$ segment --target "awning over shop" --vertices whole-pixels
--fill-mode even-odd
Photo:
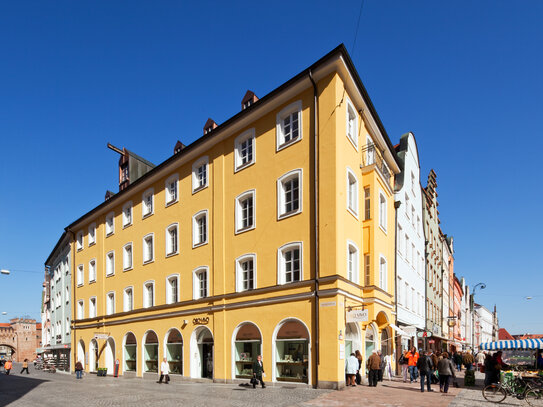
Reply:
[[[393,324],[389,324],[389,326],[395,330],[397,334],[404,336],[412,336],[397,326]]]
[[[543,349],[543,339],[523,339],[521,340],[502,340],[500,341],[483,343],[479,345],[479,349],[484,350],[489,350],[512,349]]]

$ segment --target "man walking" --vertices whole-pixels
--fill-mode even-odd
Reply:
[[[372,353],[367,362],[369,371],[368,379],[370,387],[376,387],[377,385],[380,369],[381,359],[378,355],[376,350],[373,350]]]
[[[427,391],[432,393],[431,384],[431,376],[434,368],[433,363],[430,357],[430,351],[426,351],[424,355],[423,355],[418,359],[417,366],[420,374],[420,378],[421,392],[424,392],[424,383],[426,378],[427,384]]]
[[[253,388],[256,388],[256,384],[260,381],[262,388],[266,387],[263,381],[263,376],[264,372],[262,360],[262,356],[258,354],[257,359],[258,360],[253,363],[253,378],[252,380]]]
[[[416,373],[417,366],[417,362],[420,356],[415,347],[413,346],[409,352],[405,355],[408,361],[408,369],[410,377],[410,383],[417,380],[417,371]]]
[[[167,361],[167,358],[164,357],[160,367],[160,370],[161,374],[158,382],[157,383],[161,384],[163,379],[164,377],[165,379],[165,384],[169,384],[170,379],[169,376],[169,365]]]

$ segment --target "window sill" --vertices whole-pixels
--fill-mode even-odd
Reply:
[[[346,136],[349,141],[356,151],[358,152],[358,146],[354,139],[352,138],[347,134],[346,135]],[[358,135],[355,135],[356,138],[358,138]]]
[[[278,152],[298,142],[302,140],[302,138],[303,137],[299,136],[295,139],[292,139],[286,142],[284,142],[278,146],[277,145],[276,152]]]
[[[89,243],[88,247],[91,247],[95,245],[97,243],[95,241],[91,243]]]
[[[83,250],[82,246],[81,248],[80,246],[78,249],[77,247],[77,252],[79,252]]]
[[[197,187],[198,188],[193,188],[192,193],[193,195],[207,188],[208,186],[208,184],[205,184],[205,185]]]
[[[110,233],[106,233],[106,238],[110,237],[110,236],[114,235],[114,232],[108,232]]]
[[[180,253],[178,251],[171,253],[167,253],[166,255],[166,259],[167,258],[173,257],[178,255]]]
[[[209,244],[208,243],[206,240],[205,242],[195,244],[194,243],[192,247],[193,249],[196,248]]]
[[[143,264],[144,265],[146,265],[154,262],[154,259],[149,259],[151,260],[144,261]]]
[[[89,281],[89,284],[93,284],[96,283],[96,280],[91,280],[93,281]]]
[[[107,278],[111,277],[115,275],[115,273],[109,273],[111,274],[106,274],[106,278]]]
[[[125,229],[131,226],[132,226],[133,223],[129,223],[129,224],[122,225],[124,226],[121,228]]]
[[[252,226],[244,228],[238,229],[235,231],[235,235],[241,234],[255,229],[255,225],[252,225]]]
[[[129,267],[127,268],[123,268],[123,272],[129,271],[133,269],[133,267]]]
[[[169,207],[173,205],[179,201],[177,198],[176,200],[167,202],[165,203],[165,207]]]
[[[349,207],[347,207],[347,211],[353,216],[357,219],[355,220],[359,220],[358,213],[351,208]]]
[[[379,225],[379,227],[386,236],[387,234],[387,230],[385,228],[384,229],[382,225]]]
[[[145,219],[153,215],[154,214],[154,210],[153,212],[147,213],[142,215],[142,219]]]
[[[255,160],[253,159],[252,161],[239,165],[235,167],[235,171],[234,172],[236,173],[251,166],[255,164]]]
[[[281,214],[278,216],[278,220],[280,220],[297,215],[298,214],[302,213],[303,212],[299,209],[297,210],[288,212]]]
[[[81,287],[85,284],[83,283],[79,283],[78,282],[77,287]]]

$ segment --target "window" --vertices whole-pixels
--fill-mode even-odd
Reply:
[[[353,145],[358,150],[358,119],[356,111],[350,100],[347,99],[346,120],[346,134],[349,140]]]
[[[371,219],[371,203],[370,196],[371,198],[370,191],[370,187],[365,187],[364,190],[365,216],[364,220],[368,220]]]
[[[193,232],[192,230],[193,238],[193,248],[207,243],[208,232],[207,219],[207,209],[199,212],[193,216]]]
[[[235,171],[242,169],[254,163],[255,161],[255,152],[254,148],[255,144],[255,132],[254,128],[253,128],[243,133],[235,139]]]
[[[256,263],[256,254],[248,254],[243,256],[242,256],[236,260],[236,291],[238,292],[250,290],[256,288],[255,279],[256,275],[255,271]]]
[[[93,223],[88,227],[88,245],[91,246],[95,244],[96,242],[96,225],[97,224]]]
[[[132,224],[132,202],[130,201],[123,206],[122,220],[123,218],[123,227],[126,227]]]
[[[78,266],[77,273],[77,285],[80,286],[84,284],[84,269],[82,264]]]
[[[359,252],[357,247],[354,242],[348,240],[347,245],[347,279],[355,283],[358,283],[359,269],[359,258],[358,254]]]
[[[398,305],[403,305],[404,301],[403,292],[400,288],[398,291]],[[400,277],[398,277],[398,282],[397,286],[400,287],[402,287],[402,278]]]
[[[381,228],[386,232],[387,228],[387,200],[383,193],[379,193],[379,223]]]
[[[416,188],[415,190],[415,176],[413,172],[411,172],[411,186],[413,195],[417,195],[415,193]]]
[[[152,233],[147,235],[143,238],[143,263],[145,264],[153,261],[154,259],[154,236]]]
[[[166,300],[167,304],[171,304],[175,303],[179,301],[179,275],[172,275],[174,276],[170,276],[167,278],[166,287]]]
[[[403,252],[402,247],[402,240],[403,230],[402,226],[398,224],[397,239],[397,250],[400,255],[402,255]]]
[[[388,286],[387,282],[388,282],[387,268],[387,264],[386,259],[382,256],[380,256],[379,267],[379,287],[384,290],[386,291]]]
[[[415,211],[415,209],[413,205],[411,205],[411,216],[412,224],[413,228],[416,228]]]
[[[66,318],[65,327],[65,335],[69,335],[70,333],[70,319],[68,318]]]
[[[79,300],[78,302],[77,309],[77,318],[79,319],[83,319],[84,317],[84,304],[83,300]]]
[[[302,242],[296,242],[287,244],[278,249],[278,255],[279,274],[278,278],[279,284],[284,284],[303,280],[302,265]]]
[[[197,269],[193,273],[193,298],[196,299],[204,298],[208,296],[208,287],[209,289],[208,280],[208,267],[202,267]]]
[[[369,254],[365,254],[364,257],[364,275],[365,285],[368,286],[369,286],[371,282],[371,279],[370,270],[371,272],[370,256]]]
[[[107,315],[111,315],[115,313],[115,293],[113,292],[108,292],[106,298],[106,313]]]
[[[302,169],[296,169],[284,175],[277,181],[278,197],[278,219],[296,214],[301,212],[302,208]]]
[[[415,257],[415,246],[412,242],[411,247],[411,264],[414,269],[416,264]]]
[[[356,177],[354,173],[347,167],[347,209],[351,212],[358,218],[358,182]]]
[[[302,101],[297,101],[286,107],[277,114],[276,119],[276,135],[277,151],[281,150],[289,145],[301,140],[302,136],[302,118],[301,114],[302,106]]]
[[[253,190],[245,192],[236,198],[236,210],[235,215],[236,233],[254,229],[255,225],[255,221],[254,216],[255,191]]]
[[[123,311],[126,312],[131,311],[134,309],[133,302],[133,289],[132,287],[128,287],[124,289],[123,302]]]
[[[410,211],[409,213],[410,205],[410,199],[406,192],[405,194],[405,213],[407,218],[409,219],[410,217]]]
[[[132,269],[133,265],[133,256],[132,243],[127,243],[123,248],[123,270],[128,270]]]
[[[166,228],[166,256],[174,255],[178,253],[178,224],[176,223],[171,225]]]
[[[165,185],[165,205],[167,206],[178,201],[178,174],[176,174],[171,176],[166,180]]]
[[[366,139],[366,153],[367,165],[371,165],[375,163],[375,146],[371,137],[368,135]]]
[[[76,247],[78,251],[83,249],[83,231],[81,231],[77,233],[76,242]]]
[[[154,190],[155,189],[151,188],[144,192],[142,196],[142,218],[144,218],[153,214],[154,212]]]
[[[115,215],[114,212],[111,212],[106,215],[105,226],[106,236],[109,236],[113,234],[114,232],[114,219]]]
[[[69,286],[66,286],[65,291],[65,302],[69,304],[70,296]]]
[[[91,297],[89,300],[89,318],[93,318],[97,316],[96,297]]]
[[[146,308],[154,306],[155,303],[154,298],[154,283],[153,281],[149,281],[144,284],[143,295],[143,307]]]
[[[111,251],[106,254],[106,276],[109,276],[114,275],[115,271],[115,260],[114,251]]]
[[[198,191],[207,187],[208,185],[208,173],[209,161],[207,156],[204,156],[194,163],[192,167],[192,192],[194,193]]]
[[[93,259],[89,262],[89,282],[93,282],[96,281],[96,261],[97,260]]]

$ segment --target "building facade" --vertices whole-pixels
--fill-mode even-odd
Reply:
[[[25,318],[11,318],[9,323],[4,323],[0,324],[0,356],[18,362],[23,362],[25,358],[31,361],[36,358],[36,350],[41,344],[41,323],[36,323],[36,319]]]
[[[446,351],[450,351],[450,346],[453,340],[452,329],[454,325],[454,307],[453,309],[454,293],[451,284],[452,278],[451,278],[454,273],[453,268],[453,253],[452,238],[442,233],[440,228],[440,239],[442,247],[442,253],[443,257],[441,262],[443,279],[442,280],[443,289],[442,314],[442,331],[444,340],[442,342],[442,350]]]
[[[344,386],[344,358],[359,349],[366,360],[374,348],[393,355],[395,293],[394,289],[395,237],[393,176],[400,171],[395,152],[343,45],[339,47],[298,75],[258,101],[255,95],[242,103],[242,111],[219,126],[209,119],[204,128],[204,136],[186,147],[177,145],[173,156],[126,185],[116,194],[107,193],[107,200],[68,226],[74,274],[72,356],[92,372],[104,366],[111,375],[116,358],[120,361],[119,373],[124,376],[155,377],[162,357],[166,357],[173,377],[209,378],[222,383],[248,379],[252,361],[261,353],[270,382],[304,383],[317,387],[338,388]]]
[[[483,343],[490,342],[494,340],[494,314],[485,307],[479,304],[474,304],[474,337],[475,341],[472,347],[476,350],[479,349],[480,344]]]

